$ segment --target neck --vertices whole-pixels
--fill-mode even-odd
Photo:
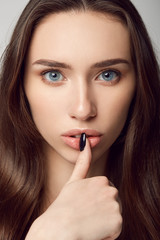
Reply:
[[[47,168],[46,167],[47,173],[46,183],[45,200],[45,209],[49,207],[49,206],[56,198],[62,189],[65,184],[69,179],[71,175],[74,168],[74,164],[70,162],[63,158],[58,154],[52,149],[52,148],[48,147],[45,150],[45,156],[46,160],[45,160]],[[87,178],[97,176],[101,176],[105,175],[106,163],[107,157],[105,152],[105,155],[101,157],[94,162],[91,162],[91,163],[87,176]]]

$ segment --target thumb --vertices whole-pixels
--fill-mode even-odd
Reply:
[[[91,160],[91,151],[89,142],[87,138],[86,139],[86,145],[83,151],[79,153],[79,155],[75,165],[74,169],[70,178],[68,182],[69,183],[70,183],[77,180],[84,179],[86,176],[88,172],[90,166]]]

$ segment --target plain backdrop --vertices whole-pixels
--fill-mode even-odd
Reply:
[[[9,41],[12,32],[18,18],[23,9],[28,2],[28,0],[0,0],[0,57]],[[154,48],[156,52],[160,63],[160,0],[131,0],[138,10],[142,17],[145,23],[153,43]]]

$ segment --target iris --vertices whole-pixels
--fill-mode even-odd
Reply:
[[[103,80],[108,82],[116,80],[119,76],[118,72],[111,70],[107,70],[109,71],[105,71],[100,74],[99,77],[100,80]]]
[[[42,75],[46,78],[45,79],[51,82],[55,82],[60,81],[64,78],[63,77],[61,73],[57,71],[50,71],[45,73]]]

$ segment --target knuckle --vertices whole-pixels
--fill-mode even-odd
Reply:
[[[108,185],[109,183],[109,181],[107,177],[103,176],[99,176],[98,179],[99,183],[103,185]]]
[[[122,230],[122,226],[123,220],[121,215],[120,214],[116,217],[116,221],[115,221],[111,236],[113,239],[117,239],[120,234]]]
[[[113,209],[116,214],[118,212],[119,214],[120,210],[119,203],[115,201],[113,203]]]
[[[117,218],[116,225],[116,233],[119,235],[122,229],[122,228],[123,219],[120,213]]]
[[[119,214],[117,218],[117,229],[121,229],[122,227],[123,219],[121,214]]]
[[[108,195],[112,198],[116,199],[118,196],[118,191],[115,187],[109,186],[108,191]]]
[[[121,215],[119,203],[116,201],[113,201],[109,202],[109,206],[108,204],[110,211],[111,215],[115,217],[113,218],[117,219],[118,216]]]
[[[92,184],[94,184],[94,186],[103,187],[109,184],[107,183],[109,182],[107,178],[108,177],[102,176],[95,176],[97,177],[93,177],[91,180]]]

